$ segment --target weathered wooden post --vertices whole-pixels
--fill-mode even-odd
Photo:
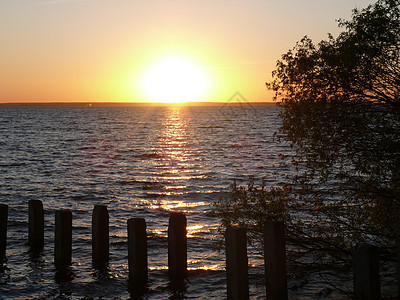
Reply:
[[[397,270],[397,284],[398,294],[399,300],[400,298],[400,234],[397,234],[396,239],[396,250]]]
[[[102,267],[108,262],[109,258],[109,217],[107,207],[106,205],[95,205],[93,212],[92,219],[92,258],[94,266],[98,267]]]
[[[270,221],[265,224],[263,233],[264,243],[264,259],[265,267],[266,289],[267,300],[288,300],[287,285],[286,265],[285,242],[284,223],[279,221]]]
[[[55,243],[54,252],[55,250],[54,263],[57,268],[63,268],[71,264],[72,250],[72,215],[71,211],[67,210],[60,210],[55,212]]]
[[[129,277],[130,285],[134,287],[143,288],[147,284],[148,280],[148,268],[147,247],[147,243],[146,224],[145,219],[141,218],[132,218],[127,221],[128,227],[128,255]]]
[[[365,300],[372,299],[380,299],[380,289],[379,266],[379,248],[369,245],[358,247],[353,253],[353,265],[354,287],[354,295],[355,299],[361,299]]]
[[[4,204],[0,204],[0,260],[6,254],[7,234],[7,230],[8,212],[8,205]]]
[[[396,263],[397,273],[397,295],[399,298],[400,300],[400,233],[398,233],[396,237],[396,259],[397,265]],[[396,227],[399,229],[400,231],[400,227]]]
[[[249,291],[248,268],[247,248],[246,233],[244,228],[231,227],[226,230],[225,242],[226,244],[226,264],[227,286],[227,296],[228,300],[232,299],[236,300],[249,299]]]
[[[44,245],[44,213],[42,201],[38,200],[30,200],[28,204],[28,221],[29,225],[28,230],[28,242],[32,249],[36,251],[41,250]]]
[[[177,280],[183,280],[187,275],[187,248],[186,227],[187,223],[186,216],[182,213],[172,213],[169,220],[168,235],[168,271],[170,279],[174,281]]]

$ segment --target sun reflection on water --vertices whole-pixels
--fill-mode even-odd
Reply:
[[[195,265],[200,262],[199,261],[193,260],[188,260],[188,265],[187,270],[190,271],[219,271],[224,270],[225,266],[225,264],[214,264],[204,265],[200,266],[190,267],[190,265]],[[162,265],[164,266],[150,266],[148,267],[150,271],[157,271],[164,270],[168,270],[168,266],[166,265]]]
[[[192,238],[197,234],[203,231],[204,231],[205,225],[204,225],[196,224],[198,225],[187,226],[187,236],[188,238]]]
[[[189,115],[183,113],[184,108],[182,107],[172,106],[166,112],[163,124],[164,129],[162,137],[160,141],[161,154],[172,172],[174,171],[178,173],[179,169],[184,169],[189,167],[188,161],[190,153],[187,152],[189,142],[187,136],[187,124],[189,121]]]
[[[215,271],[224,270],[225,266],[224,264],[209,264],[211,265],[207,265],[192,267],[188,267],[188,270],[191,271],[191,270],[196,271],[200,271],[198,270],[205,271]],[[194,264],[198,263],[198,261],[189,261],[188,264]]]
[[[204,212],[209,210],[209,202],[196,197],[200,186],[202,194],[214,192],[196,183],[197,189],[193,189],[193,180],[198,182],[204,179],[207,175],[200,173],[197,162],[196,148],[192,146],[195,142],[190,110],[184,107],[174,106],[164,110],[162,123],[163,127],[157,140],[157,144],[153,146],[152,150],[157,158],[156,166],[160,174],[144,184],[144,189],[148,199],[142,199],[141,204],[152,210],[161,210],[167,212],[182,212],[186,214],[188,222],[186,235],[189,241],[188,270],[195,272],[219,271],[224,269],[224,265],[215,260],[213,254],[193,251],[193,249],[202,249],[203,237],[212,235],[212,231],[216,229],[217,223],[203,223],[200,218],[192,219],[191,215],[199,211]],[[160,238],[164,239],[168,238],[167,227],[163,228],[154,228],[150,230],[152,238]],[[149,266],[151,271],[166,270],[167,266],[163,263]]]
[[[188,181],[192,179],[195,168],[191,161],[191,155],[188,129],[188,125],[190,121],[190,115],[184,107],[176,106],[170,106],[164,113],[162,123],[163,127],[163,131],[154,149],[157,155],[160,159],[156,167],[162,171],[162,179],[169,182],[163,187],[167,192],[163,195],[170,197],[175,195],[178,196],[182,195],[188,187]],[[168,201],[168,203],[161,201],[162,208],[168,210],[178,210],[189,206],[182,201]]]
[[[183,212],[187,212],[189,208],[192,208],[200,206],[209,205],[205,202],[197,202],[189,203],[182,200],[159,200],[155,203],[153,203],[148,206],[152,209],[160,209],[160,208],[164,210],[171,211],[179,210]]]

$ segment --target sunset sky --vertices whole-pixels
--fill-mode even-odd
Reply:
[[[249,101],[271,101],[271,93],[266,91],[265,82],[270,80],[276,60],[306,34],[316,42],[327,37],[328,32],[337,35],[339,31],[335,20],[339,18],[349,19],[353,8],[363,8],[376,1],[368,0],[210,0],[164,1],[148,0],[0,0],[0,102],[48,102],[83,101],[154,102],[193,101],[214,101],[225,102],[237,91]]]

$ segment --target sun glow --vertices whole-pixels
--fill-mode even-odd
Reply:
[[[207,89],[207,82],[206,77],[201,68],[200,68],[188,61],[177,57],[169,57],[157,64],[147,71],[143,79],[143,87],[146,95],[151,98],[152,101],[167,103],[175,103],[197,101],[201,101]]]

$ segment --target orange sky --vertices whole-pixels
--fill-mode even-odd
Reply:
[[[352,7],[362,8],[375,1],[369,0],[258,0],[245,1],[227,0],[190,0],[182,1],[144,0],[0,0],[0,102],[124,101],[141,102],[151,101],[150,94],[143,89],[143,79],[149,70],[167,57],[176,57],[191,63],[202,72],[207,81],[207,86],[199,100],[225,102],[238,90],[248,101],[271,101],[271,94],[265,90],[265,81],[269,80],[277,59],[306,34],[316,41],[326,38],[327,33],[338,34],[335,18],[350,18]],[[159,83],[154,82],[154,89],[159,88]]]

